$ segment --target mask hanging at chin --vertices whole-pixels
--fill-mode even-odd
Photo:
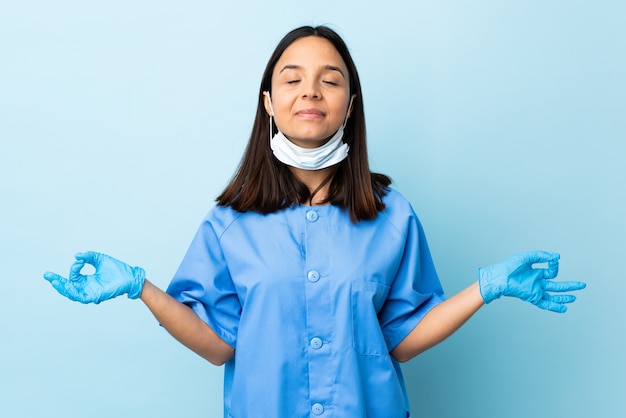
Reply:
[[[267,94],[271,113],[270,116],[269,131],[270,145],[274,155],[278,160],[287,165],[305,170],[317,170],[329,167],[342,161],[347,157],[349,149],[348,145],[342,141],[343,136],[346,123],[347,123],[348,115],[336,133],[322,146],[315,148],[302,148],[293,143],[278,129],[278,133],[272,136],[273,112],[269,91]],[[348,107],[350,110],[354,96],[353,96]]]

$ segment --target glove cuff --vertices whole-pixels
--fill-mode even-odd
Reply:
[[[133,281],[132,282],[128,294],[128,298],[132,299],[136,299],[140,297],[142,292],[143,287],[145,280],[145,270],[140,267],[133,267],[132,270]]]
[[[503,295],[503,290],[497,284],[493,282],[493,275],[490,268],[478,268],[478,274],[479,278],[478,280],[480,293],[486,305],[498,298]]]

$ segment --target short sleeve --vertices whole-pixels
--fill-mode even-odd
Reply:
[[[230,346],[235,347],[237,333],[241,310],[241,306],[221,248],[218,235],[211,220],[207,217],[201,225],[191,243],[189,248],[166,292],[179,301],[191,307],[198,316],[204,321]]]
[[[392,223],[403,225],[402,231],[406,238],[403,254],[398,269],[387,298],[379,314],[379,319],[385,340],[390,351],[398,345],[433,307],[446,299],[433,263],[422,225],[411,208],[405,221],[400,223],[392,219]]]

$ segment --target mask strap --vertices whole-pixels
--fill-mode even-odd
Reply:
[[[271,144],[272,136],[272,130],[273,118],[271,114],[269,117],[269,140]]]
[[[269,91],[266,92],[270,109],[269,122],[269,140],[271,144],[271,142],[273,135],[272,136],[273,130],[272,128],[273,124],[273,117],[274,111],[272,105],[271,97]]]
[[[355,95],[351,95],[350,104],[349,102],[348,110],[346,116],[342,125],[342,128],[345,128],[346,125],[348,120],[351,113],[353,102]],[[273,109],[272,112],[273,114]]]

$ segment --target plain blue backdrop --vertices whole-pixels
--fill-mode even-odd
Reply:
[[[153,283],[166,288],[204,214],[236,168],[251,129],[261,74],[274,46],[287,31],[303,24],[329,24],[345,37],[362,76],[372,168],[390,175],[421,217],[444,288],[450,296],[476,280],[477,267],[497,262],[515,252],[541,248],[562,253],[560,279],[585,280],[589,286],[565,315],[552,314],[516,300],[499,300],[484,308],[451,338],[404,366],[414,416],[434,418],[611,417],[626,416],[625,274],[626,138],[626,3],[619,1],[327,1],[309,2],[105,1],[22,1],[0,5],[0,417],[125,417],[222,416],[222,369],[213,367],[174,341],[156,322],[141,302],[121,298],[96,306],[75,304],[59,296],[41,277],[45,269],[67,274],[75,252],[94,249],[144,267]]]

